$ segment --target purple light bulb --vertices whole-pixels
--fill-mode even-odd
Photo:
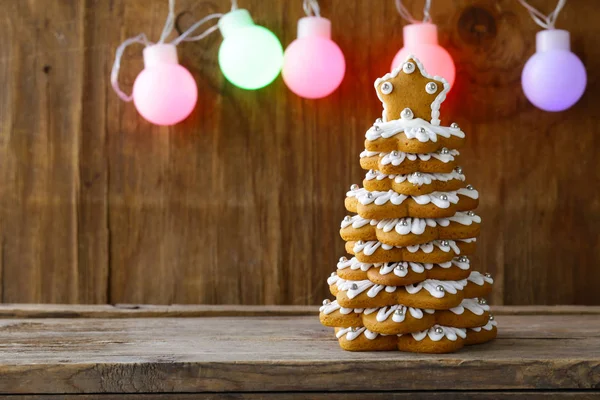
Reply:
[[[579,58],[570,51],[570,36],[568,31],[551,29],[538,32],[536,36],[536,52],[526,63],[522,73],[521,81],[524,92],[529,101],[542,110],[555,112],[566,110],[575,104],[581,97],[585,90],[587,79],[585,67]]]

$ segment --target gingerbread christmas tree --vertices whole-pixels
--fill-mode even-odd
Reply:
[[[458,350],[465,345],[483,343],[497,337],[496,323],[485,300],[491,290],[493,281],[489,275],[472,270],[468,256],[474,253],[481,220],[473,211],[479,204],[479,193],[469,184],[457,163],[458,151],[464,144],[465,134],[456,123],[441,127],[439,110],[450,86],[443,78],[429,76],[416,58],[410,56],[401,67],[375,81],[376,92],[383,105],[383,114],[366,133],[365,150],[360,155],[360,165],[367,171],[362,187],[352,185],[345,200],[346,209],[353,214],[342,221],[340,234],[346,242],[346,250],[351,256],[341,258],[328,283],[335,300],[325,300],[320,310],[320,319],[323,325],[333,327],[342,349],[355,351],[388,350],[434,353],[444,353]]]

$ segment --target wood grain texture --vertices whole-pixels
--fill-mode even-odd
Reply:
[[[30,319],[37,318],[166,318],[217,317],[290,316],[317,316],[319,306],[245,306],[223,305],[168,305],[170,306],[125,304],[109,305],[66,305],[44,304],[1,304],[0,309],[0,318]],[[583,315],[600,316],[600,306],[494,306],[493,311],[494,315],[549,315],[553,316],[564,315]]]
[[[0,399],[11,400],[91,400],[95,399],[104,400],[212,400],[220,399],[225,400],[335,400],[402,400],[406,399],[417,400],[422,399],[459,400],[468,399],[484,400],[509,399],[513,400],[520,399],[546,399],[550,396],[554,399],[595,400],[600,395],[600,391],[593,390],[591,391],[570,391],[566,392],[558,391],[524,391],[508,392],[504,391],[444,392],[417,392],[413,391],[401,392],[348,392],[334,393],[330,392],[322,393],[286,393],[282,392],[274,393],[219,393],[203,394],[193,393],[164,394],[84,394],[62,395],[16,395],[0,396]]]
[[[0,201],[0,289],[2,302],[105,303],[315,304],[328,294],[325,280],[344,250],[337,231],[344,214],[343,199],[347,187],[364,176],[357,162],[365,131],[382,110],[371,83],[386,72],[396,51],[402,46],[402,22],[391,0],[322,0],[322,14],[332,19],[334,38],[346,54],[347,77],[334,95],[319,101],[301,100],[287,89],[280,78],[262,91],[242,91],[225,82],[216,63],[220,36],[179,46],[180,60],[196,78],[201,96],[192,117],[172,128],[154,127],[138,116],[132,104],[122,103],[112,91],[108,79],[115,49],[123,39],[145,31],[154,41],[160,34],[166,13],[166,1],[126,0],[0,0]],[[470,181],[482,192],[480,211],[484,223],[475,265],[494,274],[497,283],[492,298],[494,304],[600,304],[600,228],[600,169],[594,156],[600,148],[600,129],[594,117],[600,101],[598,86],[600,11],[592,0],[569,1],[558,19],[558,27],[571,31],[573,50],[584,60],[588,73],[588,89],[580,102],[567,112],[551,114],[536,109],[525,100],[520,87],[520,71],[533,50],[536,26],[516,0],[456,0],[433,3],[432,18],[439,25],[440,41],[455,58],[458,76],[442,112],[443,123],[457,121],[469,136],[461,161]],[[296,37],[296,22],[303,14],[300,0],[243,0],[257,22],[274,31],[286,46]],[[207,13],[228,11],[228,1],[178,0],[179,30]],[[140,48],[126,50],[120,81],[128,91],[142,66]],[[406,0],[407,7],[419,16],[422,2]],[[548,3],[531,1],[544,10]]]
[[[525,316],[498,316],[500,338],[488,344],[464,349],[458,353],[437,356],[399,353],[353,353],[340,350],[331,329],[322,327],[315,316],[180,318],[87,319],[25,319],[0,321],[0,394],[135,393],[240,392],[368,391],[495,390],[597,390],[600,386],[600,319],[593,315]],[[389,370],[403,379],[390,379]],[[302,379],[295,379],[301,373]]]

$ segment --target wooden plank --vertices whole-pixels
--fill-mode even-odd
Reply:
[[[0,96],[0,181],[2,264],[2,301],[45,302],[55,303],[106,302],[106,283],[105,237],[97,229],[102,218],[103,204],[91,195],[97,190],[89,185],[88,178],[98,159],[89,148],[97,144],[97,135],[105,131],[100,124],[105,111],[100,104],[107,80],[101,65],[94,65],[102,60],[99,46],[94,53],[84,50],[86,33],[92,35],[91,40],[100,41],[100,37],[83,28],[88,23],[93,32],[95,18],[86,18],[82,2],[55,1],[41,2],[0,2],[0,13],[3,17],[0,26],[0,68],[3,86]]]
[[[266,89],[247,93],[225,82],[216,63],[220,36],[179,46],[180,60],[197,79],[200,95],[197,109],[187,121],[172,128],[153,127],[138,116],[132,104],[123,104],[108,86],[112,52],[124,38],[144,32],[157,39],[165,19],[165,2],[140,0],[93,1],[33,0],[25,2],[0,0],[0,68],[0,132],[0,288],[3,302],[110,303],[315,304],[327,296],[326,278],[344,249],[336,229],[344,214],[343,199],[346,188],[364,176],[357,163],[364,132],[381,110],[371,83],[388,70],[392,57],[402,45],[402,21],[391,2],[333,0],[322,3],[323,15],[332,19],[334,38],[346,54],[347,75],[338,92],[321,101],[302,100],[287,90],[280,77]],[[594,288],[600,280],[600,195],[600,173],[594,155],[600,147],[600,129],[593,115],[600,101],[593,72],[600,67],[600,48],[593,42],[600,33],[599,10],[591,0],[568,3],[557,23],[572,33],[574,51],[581,56],[590,72],[588,90],[579,104],[564,113],[544,113],[527,103],[519,86],[522,66],[534,49],[536,26],[518,2],[453,0],[435,3],[431,15],[440,28],[440,43],[449,50],[457,64],[458,76],[442,115],[445,123],[455,119],[469,134],[461,161],[469,179],[482,193],[480,213],[485,222],[474,266],[494,273],[497,285],[491,299],[497,304],[600,304],[600,293]],[[286,46],[296,37],[296,22],[303,14],[300,4],[276,0],[244,0],[257,22],[271,28]],[[177,8],[189,22],[209,13],[228,11],[225,2],[178,0]],[[127,51],[120,80],[128,91],[142,66],[139,48]],[[421,1],[405,1],[410,10],[420,16]]]
[[[499,316],[500,337],[493,343],[467,348],[457,354],[429,355],[394,353],[353,353],[340,350],[331,330],[321,326],[315,317],[255,317],[95,319],[29,319],[0,321],[0,393],[143,393],[317,391],[492,390],[598,389],[600,382],[600,318],[594,315],[582,316]],[[389,370],[401,378],[391,379]],[[295,379],[300,373],[303,379]]]
[[[33,400],[37,399],[86,400],[98,399],[105,400],[185,400],[189,399],[206,400],[222,399],[229,400],[259,400],[263,399],[284,400],[362,400],[366,398],[376,400],[417,399],[442,399],[446,400],[459,399],[488,399],[492,400],[499,399],[547,399],[549,395],[554,399],[593,400],[598,398],[600,391],[576,391],[572,392],[548,391],[527,391],[509,392],[491,391],[483,392],[479,391],[469,392],[428,392],[410,391],[408,392],[345,392],[337,393],[333,392],[321,393],[238,393],[200,394],[196,393],[190,394],[179,393],[175,394],[104,394],[46,395],[10,395],[0,397],[7,400]]]
[[[65,305],[43,304],[1,304],[0,309],[0,318],[16,318],[20,319],[31,318],[125,318],[202,317],[237,316],[241,317],[260,316],[296,316],[317,315],[319,306],[248,306],[226,305],[169,305],[171,306],[122,304],[114,305]],[[492,312],[497,315],[600,315],[600,307],[596,306],[495,306]]]

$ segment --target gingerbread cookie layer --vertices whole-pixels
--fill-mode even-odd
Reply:
[[[471,185],[452,192],[435,192],[418,196],[409,196],[397,193],[392,190],[370,192],[353,184],[344,202],[348,212],[358,213],[362,218],[380,220],[408,217],[423,218],[446,218],[451,217],[460,211],[469,211],[475,209],[478,205],[479,194]]]
[[[479,235],[481,218],[471,211],[466,212],[460,212],[451,217],[435,219],[421,218],[397,218],[378,221],[379,220],[365,219],[358,215],[345,217],[341,224],[340,236],[346,241],[376,241],[393,246],[408,246],[426,243],[438,239],[445,240],[468,239]]]

